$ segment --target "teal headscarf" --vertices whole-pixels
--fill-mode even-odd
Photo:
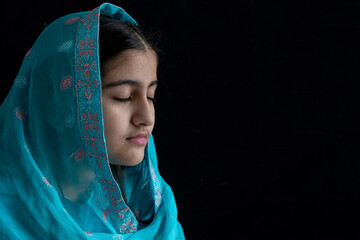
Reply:
[[[137,24],[124,10],[111,4],[106,3],[91,11],[71,14],[58,19],[48,26],[41,34],[33,46],[26,54],[20,70],[8,95],[0,109],[0,239],[169,239],[184,239],[183,231],[177,219],[177,211],[174,197],[170,187],[165,183],[158,171],[156,152],[152,135],[145,149],[145,156],[142,162],[136,166],[125,168],[119,172],[110,167],[106,150],[102,114],[100,66],[98,52],[99,14],[126,22]],[[119,186],[120,181],[123,185],[123,192]]]

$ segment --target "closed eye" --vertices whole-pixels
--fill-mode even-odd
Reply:
[[[124,102],[124,103],[129,102],[133,99],[132,98],[131,96],[127,98],[113,98],[117,101]]]
[[[129,102],[133,100],[133,97],[129,96],[131,97],[125,98],[114,98],[115,100],[121,102],[125,103]],[[156,101],[155,98],[148,97],[146,98],[154,103]]]

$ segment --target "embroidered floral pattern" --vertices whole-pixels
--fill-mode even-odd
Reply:
[[[117,192],[116,187],[116,186],[113,181],[104,179],[99,179],[101,184],[102,184],[105,191],[106,191],[105,193]]]
[[[92,150],[94,151],[98,151],[99,146],[100,148],[104,147],[103,140],[103,139],[100,132],[97,132],[96,135],[91,136],[87,135],[84,136],[85,143],[87,146],[90,145]]]
[[[133,231],[131,230],[136,230],[136,228],[135,223],[131,223],[130,219],[129,221],[124,223],[120,226],[120,230],[121,229],[123,230],[125,234],[131,232]]]
[[[78,161],[82,161],[84,157],[85,153],[85,150],[83,149],[79,149],[77,150],[73,153],[71,154],[70,158],[74,158],[74,160],[78,162]]]
[[[80,17],[74,17],[69,19],[64,23],[67,25],[72,24],[79,20]]]
[[[85,95],[88,100],[90,100],[92,96],[92,88],[97,88],[99,84],[97,80],[98,79],[96,79],[92,81],[87,81],[90,75],[89,76],[90,71],[87,71],[87,76],[85,81],[79,80],[77,85],[78,85],[79,88],[81,88],[85,87],[86,89]]]
[[[59,45],[61,46],[58,47],[58,51],[60,52],[63,52],[68,50],[72,47],[73,41],[71,40],[67,40],[69,41],[66,41]]]
[[[124,233],[134,232],[137,228],[137,220],[125,203],[120,193],[118,184],[114,181],[109,167],[103,167],[109,164],[106,154],[103,133],[103,127],[101,123],[102,110],[101,101],[100,77],[98,70],[97,41],[98,28],[97,27],[99,12],[99,7],[86,14],[79,21],[79,27],[75,50],[76,62],[75,89],[78,107],[78,115],[85,147],[81,154],[88,157],[99,180],[103,194],[97,201],[102,210],[102,216],[105,221],[110,221],[117,227],[117,231]],[[75,161],[79,153],[75,152],[73,156]],[[67,24],[73,21],[69,19]],[[64,83],[65,87],[68,84]]]
[[[90,53],[90,55],[94,55],[93,47],[94,49],[95,47],[94,43],[95,39],[94,38],[89,40],[87,37],[84,43],[83,39],[82,41],[81,39],[79,43],[81,45],[77,47],[80,49],[82,49],[79,53],[79,57],[80,57],[85,54],[85,58],[87,58]]]
[[[89,72],[91,71],[96,72],[97,65],[94,59],[93,58],[88,61],[90,62],[85,62],[80,59],[77,63],[78,74],[79,72],[83,72],[84,73],[84,77]]]
[[[19,76],[18,76],[15,78],[14,85],[19,88],[23,88],[26,87],[27,83],[27,80],[25,76],[21,75]]]
[[[62,90],[66,90],[70,88],[72,84],[72,76],[70,75],[71,76],[67,76],[62,79],[60,85],[60,89]]]
[[[18,108],[15,108],[14,111],[15,115],[19,120],[24,121],[25,121],[25,117],[23,112]]]
[[[104,210],[102,214],[102,216],[105,222],[107,222],[108,212],[107,210]]]
[[[86,232],[84,233],[88,236],[94,236],[94,234],[90,232]]]
[[[69,115],[65,118],[64,123],[66,128],[72,128],[75,122],[74,118],[71,114]]]
[[[160,206],[162,198],[161,191],[161,185],[159,180],[155,172],[153,165],[152,166],[151,161],[149,161],[150,168],[152,180],[153,180],[153,185],[155,197],[155,206],[158,208]]]
[[[83,130],[88,130],[89,128],[90,132],[92,132],[94,128],[97,132],[99,129],[100,128],[96,125],[100,123],[100,122],[101,121],[97,120],[98,116],[98,113],[94,113],[92,114],[89,110],[87,114],[83,113],[81,114],[84,120],[81,122],[85,124],[83,128]]]
[[[80,20],[82,21],[79,22],[84,23],[85,23],[84,27],[88,30],[90,30],[90,27],[91,29],[93,23],[92,23],[94,19],[97,20],[99,12],[98,14],[97,10],[98,12],[98,8],[97,8],[93,10],[87,14],[87,16]]]
[[[94,158],[96,161],[96,163],[100,170],[101,168],[102,170],[103,165],[102,161],[106,161],[106,155],[103,153],[94,152],[92,153],[93,152],[88,152],[88,154],[90,158]]]

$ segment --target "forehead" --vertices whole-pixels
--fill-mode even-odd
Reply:
[[[126,50],[108,61],[104,67],[104,71],[102,81],[104,84],[108,84],[114,81],[123,80],[134,80],[140,82],[149,82],[153,81],[157,79],[157,58],[156,53],[152,50]]]

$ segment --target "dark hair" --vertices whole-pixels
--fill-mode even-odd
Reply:
[[[108,61],[117,55],[126,50],[132,49],[139,50],[154,50],[156,53],[155,47],[151,44],[147,40],[137,25],[130,23],[126,23],[116,19],[113,19],[104,15],[100,15],[99,47],[100,67],[101,74],[103,74],[104,67]]]

